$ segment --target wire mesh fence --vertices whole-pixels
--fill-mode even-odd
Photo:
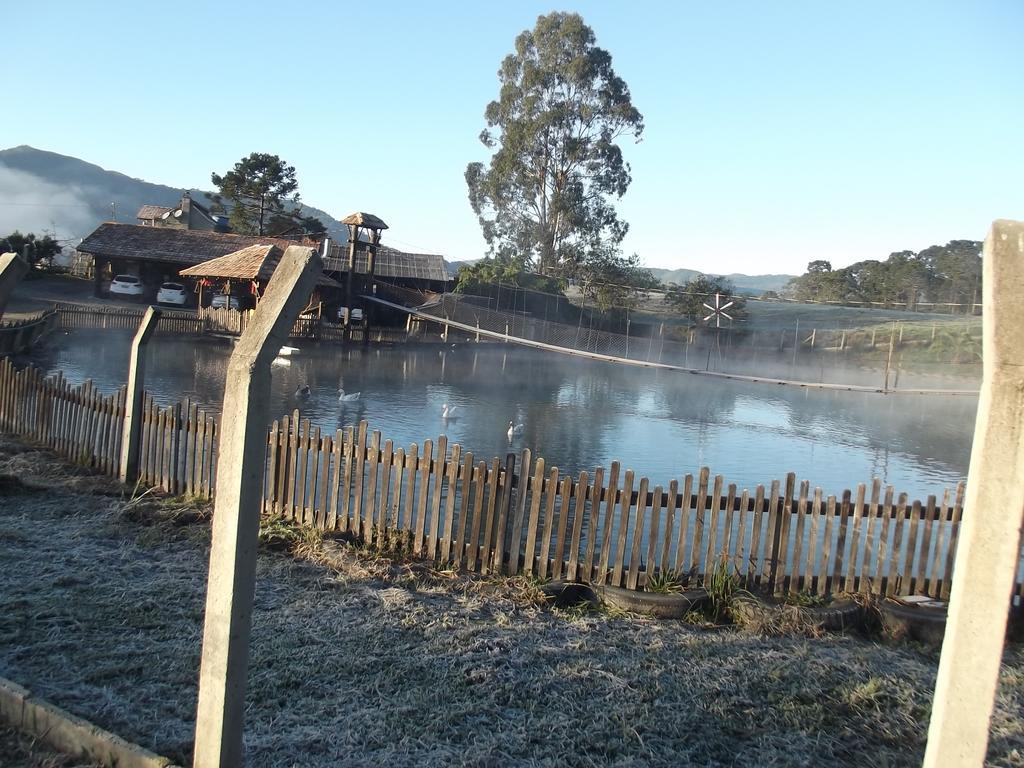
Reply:
[[[525,340],[581,352],[632,361],[666,364],[691,369],[834,384],[876,385],[889,389],[903,387],[973,388],[981,370],[981,318],[961,315],[929,315],[918,312],[766,302],[748,302],[749,313],[745,322],[719,320],[720,327],[691,319],[636,312],[621,313],[617,319],[627,333],[606,330],[607,316],[591,310],[579,309],[576,322],[546,319],[535,312],[493,308],[478,298],[446,293],[417,309],[442,323],[455,323],[495,334],[510,342]],[[473,330],[465,336],[474,341]]]

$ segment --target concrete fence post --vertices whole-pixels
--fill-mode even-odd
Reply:
[[[122,483],[134,482],[138,475],[140,454],[146,353],[149,341],[155,331],[162,313],[160,309],[150,306],[146,311],[133,338],[125,403],[125,417],[123,425],[119,478]]]
[[[983,381],[978,406],[959,543],[955,561],[947,622],[936,684],[924,768],[979,766],[984,762],[1005,637],[1009,605],[1018,562],[1024,499],[1024,278],[1024,222],[994,221],[984,247]]]
[[[16,253],[9,252],[0,255],[0,317],[2,317],[11,294],[15,286],[28,271],[29,264]]]
[[[217,482],[199,685],[194,761],[197,768],[243,765],[243,728],[252,605],[255,585],[256,555],[265,465],[272,362],[322,273],[322,259],[312,247],[288,246],[229,361],[226,378],[217,468]]]

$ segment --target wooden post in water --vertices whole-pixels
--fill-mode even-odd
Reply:
[[[1024,384],[1024,222],[994,221],[984,246],[983,383],[979,399],[960,538],[953,577],[947,623],[937,679],[924,767],[981,766],[985,758],[991,717],[1005,638],[1008,608],[1018,563],[1021,534],[1021,511],[1024,507],[1024,434],[1021,396]]]
[[[350,224],[348,239],[348,252],[345,287],[345,309],[343,317],[343,337],[346,342],[351,341],[351,318],[353,294],[352,288],[356,261],[355,256],[358,234],[358,227]]]
[[[194,760],[196,768],[243,765],[243,730],[252,606],[255,584],[256,552],[266,452],[271,363],[322,273],[322,260],[311,247],[288,246],[251,321],[238,342],[228,364],[216,478],[217,482],[199,685]]]
[[[896,321],[893,321],[892,328],[886,362],[884,376],[883,392],[888,393],[889,389],[889,375],[895,343],[896,331]]]
[[[163,312],[151,305],[146,311],[137,330],[132,343],[122,437],[119,478],[122,483],[134,482],[138,475],[142,430],[146,350]]]

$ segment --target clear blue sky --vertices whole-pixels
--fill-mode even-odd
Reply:
[[[296,167],[303,199],[339,218],[357,209],[375,213],[392,225],[383,242],[463,259],[481,256],[485,246],[465,195],[465,164],[489,156],[478,140],[486,103],[497,96],[496,70],[519,32],[550,10],[580,11],[628,84],[647,125],[642,143],[624,146],[634,180],[618,209],[632,227],[623,247],[649,266],[723,272],[802,272],[809,259],[828,258],[837,266],[958,238],[982,239],[993,218],[1024,218],[1024,3],[1019,0],[919,0],[585,3],[557,6],[532,2],[336,3],[237,2],[166,4],[56,2],[5,3],[2,84],[9,117],[0,128],[0,148],[24,144],[73,156],[144,179],[173,186],[210,188],[210,177],[254,150],[277,154]]]

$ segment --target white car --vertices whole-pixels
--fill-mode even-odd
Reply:
[[[157,304],[163,304],[181,306],[185,305],[188,297],[185,286],[179,283],[165,282],[161,286],[157,294],[156,300]]]
[[[110,285],[109,293],[113,295],[137,298],[141,298],[144,292],[144,288],[140,279],[133,275],[129,275],[121,274],[114,277]]]
[[[359,307],[351,309],[351,314],[350,321],[354,323],[362,322],[363,318],[363,310]],[[339,323],[345,322],[344,321],[346,307],[339,307],[337,314],[337,319]]]
[[[212,308],[226,308],[234,310],[239,310],[240,306],[239,299],[228,294],[218,294],[213,297],[210,306]]]

